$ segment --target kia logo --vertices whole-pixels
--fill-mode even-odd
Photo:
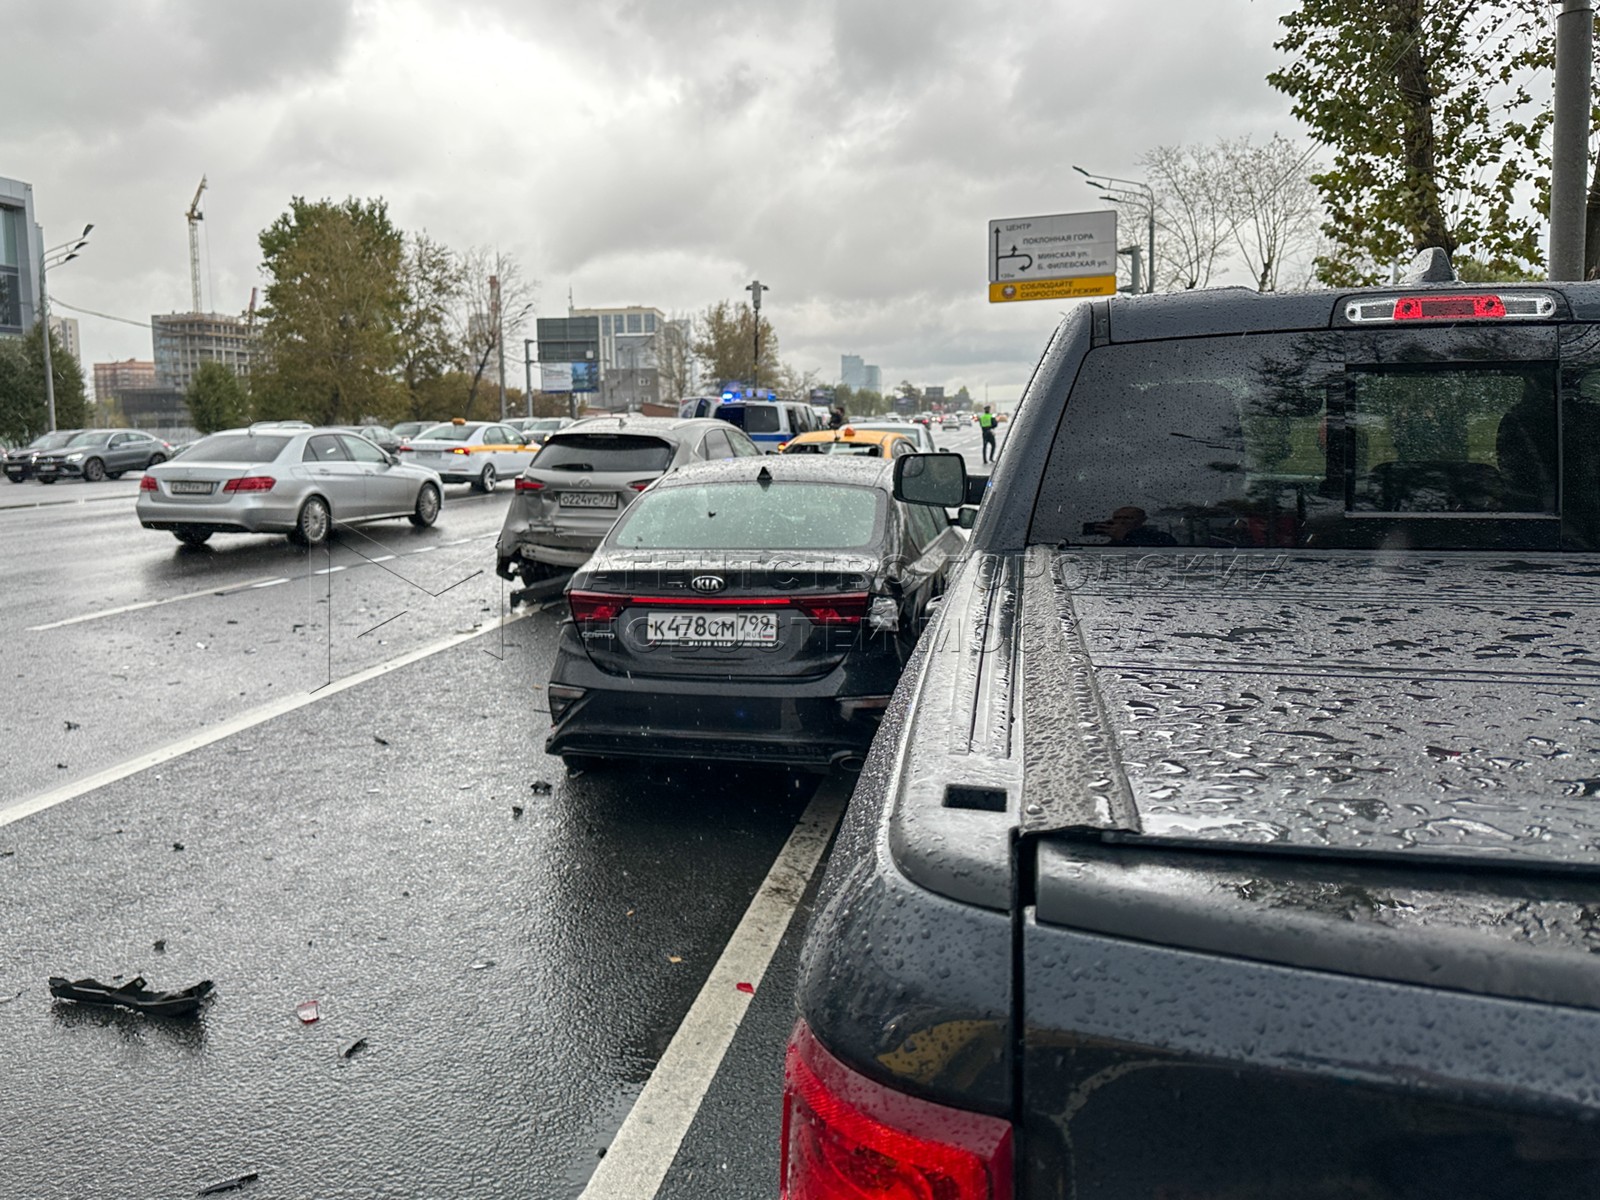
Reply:
[[[690,582],[690,587],[697,592],[706,593],[720,592],[726,586],[723,578],[713,575],[703,575],[693,578]]]

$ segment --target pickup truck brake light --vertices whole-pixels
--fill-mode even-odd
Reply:
[[[1353,323],[1366,324],[1408,321],[1451,321],[1552,319],[1556,311],[1555,297],[1548,292],[1531,292],[1499,293],[1412,294],[1349,301],[1345,307],[1346,319]]]
[[[942,1200],[1013,1200],[1012,1132],[1008,1121],[935,1104],[888,1088],[848,1068],[823,1048],[802,1020],[796,1026],[787,1050],[782,1130],[780,1179],[782,1200],[912,1200],[930,1196]]]

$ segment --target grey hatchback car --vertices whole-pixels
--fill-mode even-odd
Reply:
[[[515,493],[498,540],[498,574],[530,584],[583,565],[603,539],[620,512],[656,478],[686,463],[759,456],[762,452],[746,434],[722,421],[710,418],[663,418],[624,416],[586,418],[548,437],[527,469],[515,480]]]
[[[400,461],[358,434],[331,428],[288,428],[280,426],[230,430],[203,438],[179,458],[144,473],[135,510],[144,528],[170,531],[184,544],[201,545],[216,532],[283,533],[299,545],[317,545],[328,539],[334,525],[403,517],[420,528],[433,525],[442,504],[442,482],[435,470]]]

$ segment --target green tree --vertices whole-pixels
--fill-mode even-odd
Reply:
[[[264,340],[269,365],[255,382],[257,417],[299,417],[319,423],[348,423],[369,415],[388,419],[404,409],[404,391],[398,376],[402,363],[401,327],[407,302],[404,237],[389,218],[385,200],[315,201],[293,197],[289,210],[259,235],[265,275]]]
[[[248,419],[249,397],[243,384],[232,369],[220,362],[208,361],[199,365],[185,394],[185,401],[194,427],[204,435],[244,424]]]
[[[755,380],[755,315],[749,304],[721,301],[705,309],[698,319],[692,350],[704,369],[707,388],[715,389],[728,382],[737,381],[748,384]],[[783,369],[778,356],[778,339],[770,322],[764,316],[760,321],[760,386],[770,387],[781,384]]]
[[[1541,143],[1552,116],[1548,102],[1535,105],[1526,83],[1554,60],[1541,0],[1378,0],[1359,6],[1344,0],[1301,0],[1297,10],[1281,18],[1286,35],[1274,45],[1292,60],[1266,80],[1293,100],[1292,111],[1333,154],[1330,168],[1311,177],[1324,199],[1328,251],[1317,259],[1319,278],[1334,286],[1377,283],[1397,264],[1427,246],[1467,250],[1493,270],[1521,270],[1538,262],[1539,210],[1518,197],[1518,189],[1531,178],[1542,195],[1548,195],[1548,156]]]
[[[49,407],[45,389],[44,352],[40,326],[36,325],[20,338],[0,338],[0,439],[8,441],[27,441],[49,428]],[[66,351],[57,337],[52,332],[50,342],[57,428],[68,429],[88,425],[89,410],[81,367],[75,357]]]
[[[423,232],[407,239],[402,267],[404,298],[397,330],[400,358],[400,374],[406,390],[407,415],[412,419],[427,418],[425,389],[430,382],[440,379],[459,366],[465,352],[458,330],[458,312],[466,295],[466,270],[458,255]]]

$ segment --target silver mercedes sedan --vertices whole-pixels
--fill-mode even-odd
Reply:
[[[399,461],[362,436],[337,429],[264,424],[216,433],[198,441],[179,458],[151,468],[142,478],[136,509],[144,528],[171,531],[183,544],[201,545],[215,533],[282,533],[304,547],[323,543],[335,525],[404,517],[420,528],[433,525],[442,505],[441,477],[432,469]]]

